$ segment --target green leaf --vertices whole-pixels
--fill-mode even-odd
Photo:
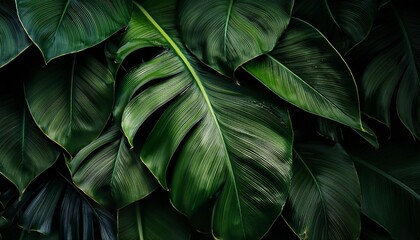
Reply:
[[[59,154],[59,150],[39,129],[34,122],[27,108],[23,93],[23,88],[20,81],[17,81],[17,86],[13,86],[14,84],[9,83],[7,88],[3,88],[0,93],[0,154],[1,158],[0,163],[0,173],[13,183],[22,194],[32,180],[52,165],[56,160]]]
[[[139,48],[133,42],[143,45],[149,36],[160,37],[156,44],[167,49],[153,59],[137,66],[123,78],[118,91],[116,108],[122,109],[122,128],[130,143],[134,145],[134,139],[140,127],[156,111],[162,112],[142,147],[141,158],[163,187],[167,188],[166,172],[171,160],[174,167],[169,188],[171,201],[178,210],[190,217],[213,198],[218,197],[213,212],[213,233],[216,238],[237,239],[254,239],[262,237],[280,213],[289,189],[291,177],[291,148],[293,136],[287,110],[279,103],[259,95],[244,85],[240,86],[207,68],[187,52],[180,43],[174,24],[176,9],[171,1],[157,3],[151,1],[141,5],[136,4],[133,19],[129,24],[121,52],[127,53]]]
[[[295,150],[292,184],[287,206],[283,214],[287,222],[302,239],[358,239],[360,232],[360,209],[361,193],[357,174],[353,163],[351,159],[343,149],[338,145],[333,146],[317,143],[310,144],[301,144],[295,145]]]
[[[166,195],[163,195],[158,197],[154,196],[149,197],[144,200],[134,203],[118,211],[118,239],[123,240],[136,240],[140,239],[155,240],[169,239],[178,240],[186,240],[190,239],[190,234],[191,230],[186,218],[176,211],[170,204]]]
[[[215,0],[211,1],[205,0],[182,0],[179,4],[179,25],[183,39],[190,50],[202,61],[216,70],[224,74],[231,76],[234,70],[244,63],[256,57],[273,49],[277,40],[288,25],[290,19],[293,0],[262,0],[258,1],[250,0]]]
[[[17,17],[16,10],[14,5],[14,1],[11,0],[1,1],[0,8],[0,68],[2,67],[14,59],[21,53],[31,45],[30,41],[23,29]]]
[[[420,21],[420,17],[417,10],[409,4],[397,4],[393,2],[384,6],[379,13],[378,17],[370,35],[350,53],[355,65],[360,66],[364,69],[361,79],[361,84],[363,92],[364,106],[364,110],[367,114],[384,123],[389,127],[391,123],[391,113],[393,96],[396,96],[396,107],[399,118],[409,131],[418,138],[420,138],[420,38],[420,34],[416,23]]]
[[[420,219],[419,215],[420,209],[420,174],[419,176],[420,166],[418,144],[394,143],[384,145],[377,151],[368,151],[357,148],[351,152],[353,156],[359,176],[363,198],[361,204],[363,213],[385,228],[391,235],[395,239],[416,239],[420,234],[420,230],[418,226]]]
[[[293,10],[293,16],[305,20],[313,25],[327,36],[327,37],[340,52],[345,52],[355,45],[363,40],[368,34],[372,27],[379,4],[377,0],[354,0],[350,1],[344,0],[296,0]]]
[[[50,138],[68,151],[72,155],[97,137],[105,126],[112,110],[114,94],[114,79],[108,69],[97,59],[90,55],[78,55],[74,54],[54,62],[47,67],[32,74],[32,78],[25,82],[25,92],[30,111],[36,122],[43,132]]]
[[[101,42],[126,25],[130,18],[131,8],[131,0],[92,0],[88,1],[68,0],[46,0],[42,1],[34,0],[15,0],[17,5],[18,15],[25,29],[29,36],[41,51],[46,62],[63,55],[80,51],[93,46]]]
[[[59,230],[60,239],[102,239],[107,240],[116,239],[115,224],[113,217],[110,213],[93,202],[89,201],[83,194],[78,191],[76,187],[69,182],[64,176],[54,173],[46,180],[29,191],[25,193],[22,199],[23,203],[22,210],[22,214],[19,221],[21,226],[28,231],[35,231],[48,236],[56,230]]]
[[[278,96],[292,104],[306,111],[341,123],[356,129],[362,130],[357,89],[354,79],[350,70],[340,55],[326,39],[322,34],[306,22],[293,18],[286,31],[282,36],[273,51],[255,59],[245,64],[244,69],[250,73]]]
[[[121,208],[147,196],[157,187],[156,181],[144,165],[139,159],[139,155],[130,149],[118,127],[112,126],[97,139],[92,142],[80,151],[68,165],[72,174],[72,178],[75,184],[85,193],[102,205]]]

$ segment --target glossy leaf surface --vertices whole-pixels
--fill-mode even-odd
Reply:
[[[58,156],[59,152],[58,148],[39,130],[31,116],[26,105],[23,94],[23,88],[19,80],[17,86],[10,84],[9,88],[0,90],[0,173],[12,182],[16,186],[20,193],[24,191],[31,181],[48,168],[55,162]]]
[[[359,149],[352,151],[353,156],[359,176],[363,196],[362,201],[362,212],[367,216],[385,228],[391,235],[395,239],[414,239],[420,235],[420,231],[418,227],[420,207],[420,174],[419,176],[420,166],[418,144],[401,144],[385,145],[376,152]]]
[[[75,183],[80,189],[99,203],[103,205],[120,208],[143,198],[152,192],[157,186],[156,181],[141,161],[138,153],[131,149],[117,126],[112,126],[99,137],[81,150],[68,165],[72,174],[72,178]]]
[[[96,58],[87,54],[75,54],[61,59],[34,73],[32,78],[25,82],[25,95],[32,115],[38,125],[47,136],[62,146],[72,155],[73,155],[84,146],[97,137],[104,127],[109,117],[112,110],[114,95],[114,81],[112,76],[108,69]]]
[[[289,0],[262,0],[258,1],[250,0],[215,0],[211,1],[203,0],[182,0],[179,4],[179,24],[183,39],[187,47],[202,61],[216,70],[227,75],[231,75],[235,69],[244,63],[255,57],[272,50],[278,39],[289,23],[293,1]]]
[[[169,49],[152,59],[132,69],[123,79],[117,93],[116,109],[123,109],[114,113],[118,120],[122,114],[122,128],[130,143],[135,144],[134,139],[141,125],[155,112],[159,109],[162,113],[147,138],[141,152],[142,159],[164,188],[168,187],[166,176],[170,160],[174,165],[169,190],[172,202],[178,210],[191,217],[199,208],[218,195],[218,200],[214,207],[213,218],[213,234],[219,238],[245,239],[262,237],[280,213],[287,194],[290,182],[292,133],[288,113],[281,105],[256,94],[245,86],[238,86],[232,81],[212,71],[196,61],[183,47],[180,42],[170,17],[174,17],[175,10],[169,2],[157,4],[151,1],[137,6],[133,20],[129,25],[120,53],[123,55],[142,47],[146,44],[150,44],[149,37],[160,39],[154,43]],[[139,91],[145,84],[149,86]],[[249,228],[250,225],[259,227]]]
[[[339,145],[332,146],[324,145],[319,143],[296,145],[295,150],[292,185],[289,197],[288,205],[283,216],[298,235],[303,239],[358,239],[360,232],[360,207],[361,195],[359,183],[356,170],[351,159]]]
[[[14,5],[14,1],[10,0],[2,1],[0,5],[0,68],[7,64],[15,58],[28,47],[29,47],[31,43],[29,39],[23,29],[16,14],[16,10]]]
[[[15,0],[17,7],[19,17],[27,33],[43,54],[45,61],[48,62],[52,59],[63,55],[80,51],[93,46],[101,42],[126,25],[130,18],[131,4],[131,0],[91,0],[87,1],[69,0],[45,0],[41,1],[35,0]]]
[[[350,70],[340,55],[320,32],[305,22],[294,18],[289,25],[286,31],[279,40],[274,50],[245,64],[244,68],[267,87],[281,98],[302,109],[309,112],[341,123],[356,129],[362,130],[357,89],[354,79]]]
[[[364,110],[367,114],[384,123],[389,127],[391,123],[391,115],[393,107],[393,96],[396,96],[396,109],[400,119],[410,132],[418,138],[420,138],[420,33],[416,23],[420,21],[420,17],[417,10],[409,4],[399,3],[392,2],[384,6],[381,10],[372,31],[366,40],[352,51],[350,55],[356,66],[362,65],[363,72],[361,79],[361,84],[363,92],[364,106]]]

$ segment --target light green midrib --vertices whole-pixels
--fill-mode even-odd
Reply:
[[[57,34],[58,30],[60,27],[63,21],[63,19],[68,10],[68,8],[70,4],[70,2],[73,0],[67,0],[67,2],[64,9],[63,10],[62,15],[61,13],[60,19],[54,32],[54,36],[53,34],[54,38],[56,34]]]
[[[177,45],[169,36],[159,25],[147,11],[147,10],[137,3],[134,3],[159,32],[168,42],[171,47],[175,52],[179,56],[186,67],[188,69],[199,88],[204,98],[209,110],[211,115],[214,120],[215,124],[220,136],[223,146],[226,146],[226,144],[219,124],[211,103],[205,89],[193,67],[191,65],[186,57],[182,52]],[[239,194],[236,186],[236,181],[232,166],[230,161],[226,161],[226,164],[232,177],[236,197],[239,208],[240,219],[243,219],[241,208],[241,204],[239,200]],[[227,149],[224,147],[225,156],[229,156]],[[242,231],[244,231],[243,221],[241,221]]]
[[[143,231],[141,215],[140,211],[139,204],[135,204],[136,216],[137,228],[138,232],[139,240],[144,240],[144,236]]]
[[[224,32],[224,40],[223,51],[225,59],[227,60],[227,34],[229,22],[231,15],[233,4],[234,0],[230,0],[227,11],[227,15],[225,23]]]
[[[73,97],[74,79],[74,75],[76,60],[76,55],[73,56],[73,57],[71,73],[70,78],[70,86],[69,107],[69,122],[68,135],[70,136],[72,131],[73,119]]]
[[[379,168],[366,162],[355,157],[354,156],[353,160],[358,163],[359,163],[364,166],[388,180],[394,183],[412,195],[418,200],[420,200],[420,195],[415,192],[415,191],[405,184],[396,178]]]
[[[327,208],[325,205],[325,200],[322,193],[321,189],[316,178],[309,167],[305,162],[301,156],[296,152],[298,151],[294,151],[294,152],[297,156],[297,157],[302,163],[307,170],[311,177],[313,179],[319,193],[319,194],[321,201],[324,214],[323,214],[326,226],[326,229],[328,229],[327,209]]]

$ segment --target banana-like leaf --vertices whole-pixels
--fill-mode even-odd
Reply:
[[[22,83],[19,80],[16,87],[9,83],[7,88],[3,87],[0,93],[0,173],[12,182],[16,186],[21,194],[30,183],[34,179],[40,174],[51,166],[56,160],[59,154],[59,150],[39,129],[32,118],[27,108],[23,93]]]
[[[19,21],[16,13],[16,9],[13,0],[5,0],[0,2],[0,68],[2,67],[14,59],[27,48],[29,47],[31,43],[29,39],[23,29]]]
[[[361,204],[363,213],[386,229],[394,239],[416,239],[420,234],[420,228],[417,226],[420,221],[420,184],[419,186],[420,178],[420,155],[418,149],[418,144],[393,143],[393,144],[384,145],[377,151],[365,151],[357,149],[352,152],[360,180],[361,188],[363,197]]]
[[[174,22],[176,10],[173,1],[148,1],[141,5],[136,4],[133,18],[128,27],[120,53],[125,55],[148,44],[150,38],[160,39],[152,42],[167,49],[151,60],[137,66],[124,77],[117,91],[117,101],[114,113],[117,119],[122,119],[122,128],[130,143],[134,145],[134,138],[140,127],[156,110],[163,111],[147,138],[141,150],[141,158],[163,187],[167,188],[166,174],[170,160],[174,165],[169,192],[174,206],[189,217],[214,197],[218,197],[213,212],[213,233],[216,238],[237,239],[254,239],[262,237],[280,213],[289,189],[291,177],[291,148],[293,135],[287,110],[279,103],[263,97],[244,86],[240,86],[207,68],[187,52],[178,39]]]
[[[72,174],[72,178],[75,184],[85,193],[102,205],[121,208],[147,196],[157,187],[157,182],[140,160],[139,155],[133,150],[131,150],[123,135],[117,126],[112,126],[103,134],[80,151],[68,165]]]
[[[244,63],[256,57],[273,49],[277,40],[288,25],[290,19],[293,2],[292,0],[261,0],[257,1],[251,0],[181,0],[179,4],[179,25],[183,39],[187,47],[202,61],[216,70],[227,75],[231,75],[235,69]]]
[[[29,191],[22,197],[21,215],[19,218],[19,223],[25,230],[38,232],[48,236],[57,228],[59,232],[60,239],[102,239],[107,240],[116,239],[115,224],[113,216],[105,209],[89,200],[73,185],[61,174],[56,173],[46,180]]]
[[[174,209],[169,202],[166,194],[162,195],[158,197],[154,196],[149,197],[141,201],[132,204],[118,211],[118,240],[136,240],[140,239],[155,240],[169,239],[174,240],[186,240],[190,239],[190,235],[191,229],[186,218]]]
[[[364,110],[367,114],[384,123],[389,127],[391,123],[391,107],[393,96],[396,96],[396,107],[399,118],[409,131],[418,138],[420,138],[420,44],[420,34],[417,23],[420,22],[420,16],[417,9],[410,4],[392,2],[386,5],[380,10],[376,23],[367,39],[360,44],[351,52],[350,56],[357,66],[363,66],[364,71],[361,77],[361,84],[363,92],[364,106]]]
[[[320,32],[307,23],[293,17],[287,29],[272,52],[263,55],[245,64],[243,68],[260,81],[267,87],[281,98],[302,109],[309,112],[341,123],[356,129],[362,130],[359,105],[358,94],[354,79],[350,70],[340,55]]]
[[[283,214],[287,222],[302,239],[358,239],[360,232],[360,209],[361,193],[357,173],[353,163],[351,159],[343,149],[338,145],[333,146],[317,143],[299,144],[295,146],[292,184],[287,206]]]
[[[34,73],[31,79],[25,82],[25,93],[29,108],[36,122],[41,129],[47,136],[60,145],[72,155],[96,138],[105,126],[112,110],[114,95],[114,80],[112,75],[106,67],[99,60],[92,56],[87,54],[75,54],[63,58],[54,62],[47,67]]]
[[[296,0],[293,10],[293,16],[300,18],[312,24],[324,34],[327,36],[327,37],[340,52],[345,52],[365,38],[371,29],[376,16],[376,14],[379,4],[377,0],[354,0],[350,1],[346,0]]]
[[[46,62],[63,55],[80,51],[93,46],[101,42],[126,25],[130,18],[131,8],[132,7],[131,0],[91,0],[87,1],[69,0],[15,0],[19,18],[29,36],[41,51]]]

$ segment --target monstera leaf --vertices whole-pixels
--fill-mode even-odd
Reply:
[[[129,145],[127,144],[123,135],[117,126],[112,126],[97,139],[92,142],[80,151],[68,165],[72,173],[72,178],[76,185],[100,204],[108,206],[116,206],[120,208],[143,198],[152,192],[157,186],[156,181],[141,161],[135,151],[129,149]]]
[[[245,64],[243,68],[251,74],[267,87],[283,99],[296,106],[311,113],[330,119],[359,130],[363,131],[361,122],[357,88],[353,77],[347,65],[339,54],[320,32],[304,21],[293,18],[287,29],[280,39],[274,50],[259,57]]]
[[[418,144],[406,144],[401,142],[397,143],[393,142],[393,144],[385,144],[377,151],[371,151],[358,148],[351,151],[359,176],[363,198],[361,204],[363,213],[386,229],[394,239],[416,239],[420,234],[420,229],[418,228],[420,207],[420,175],[418,174],[420,170],[420,155],[418,149]]]
[[[157,240],[165,239],[182,240],[186,240],[190,239],[190,234],[191,230],[189,225],[187,219],[174,209],[169,202],[166,194],[162,194],[158,195],[152,196],[132,204],[118,211],[118,235],[120,240],[134,240],[138,239]]]
[[[368,34],[372,27],[379,4],[377,0],[354,0],[350,1],[342,0],[296,0],[293,11],[293,16],[294,16],[309,22],[326,35],[329,40],[337,47],[340,52],[345,52],[355,45],[363,40]]]
[[[112,75],[106,67],[95,57],[85,53],[71,55],[54,62],[47,67],[34,73],[31,79],[25,82],[25,95],[32,115],[38,125],[45,134],[54,141],[63,147],[72,155],[89,143],[98,136],[104,127],[111,113],[114,99],[114,80]]]
[[[231,239],[253,239],[262,237],[280,213],[289,189],[291,177],[291,156],[292,134],[288,112],[281,104],[267,97],[261,96],[244,86],[238,86],[232,81],[210,70],[195,60],[181,44],[177,34],[174,22],[176,10],[172,1],[155,2],[149,1],[142,4],[136,4],[132,21],[130,22],[119,53],[121,58],[134,50],[148,46],[161,46],[165,48],[158,56],[135,67],[125,75],[117,91],[117,99],[114,113],[115,119],[121,119],[121,126],[130,144],[135,145],[134,139],[138,132],[145,140],[141,150],[141,158],[164,188],[168,188],[172,202],[179,211],[190,217],[199,209],[213,198],[217,198],[213,211],[212,230],[215,237]],[[162,111],[149,135],[143,135],[138,130],[149,117],[158,111]],[[169,185],[166,178],[168,166],[170,162],[174,165]]]
[[[3,88],[0,92],[0,169],[0,173],[12,182],[18,189],[22,193],[30,183],[34,179],[40,174],[51,166],[56,160],[59,154],[59,150],[39,129],[32,118],[30,113],[27,108],[23,93],[22,81],[17,81],[17,84],[9,84],[7,88]]]
[[[16,13],[16,9],[12,0],[3,0],[0,4],[0,68],[2,67],[11,61],[27,48],[30,46],[30,41],[23,29],[19,21]]]
[[[126,25],[130,18],[131,8],[131,0],[92,0],[88,1],[66,0],[46,0],[42,1],[34,0],[15,0],[17,5],[18,15],[25,29],[29,36],[41,51],[46,62],[65,54],[76,52],[93,46],[101,42]]]
[[[19,218],[20,225],[27,231],[34,231],[49,236],[58,231],[59,239],[102,239],[107,240],[116,239],[115,224],[113,216],[105,209],[89,200],[72,184],[62,175],[58,172],[49,174],[49,178],[45,180],[32,189],[28,190],[22,198],[20,204],[21,214]]]
[[[318,143],[310,144],[296,144],[295,149],[292,185],[287,206],[283,214],[287,222],[302,239],[358,239],[360,232],[360,209],[361,193],[357,173],[351,158],[347,154],[339,145],[333,146],[329,146]]]
[[[285,29],[290,19],[291,12],[293,1],[289,0],[262,0],[258,1],[250,0],[215,0],[211,1],[203,0],[182,0],[179,4],[179,24],[183,39],[186,45],[200,60],[222,73],[229,75],[238,67],[244,63],[255,57],[272,50],[277,40]]]
[[[420,138],[420,48],[420,34],[416,23],[420,21],[420,17],[417,10],[408,4],[392,2],[384,6],[381,10],[372,31],[365,41],[359,45],[350,53],[350,57],[356,66],[363,66],[364,71],[361,75],[361,84],[363,92],[364,106],[364,110],[367,114],[384,123],[389,127],[391,123],[391,117],[393,99],[396,99],[396,109],[400,119],[410,132],[418,138]]]

